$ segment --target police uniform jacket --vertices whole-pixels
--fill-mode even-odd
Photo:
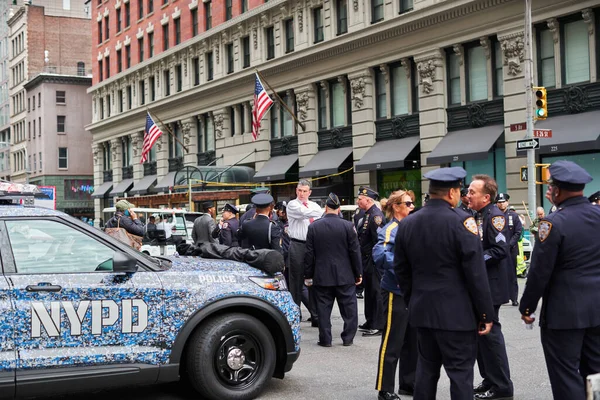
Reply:
[[[244,248],[257,249],[272,249],[281,252],[281,233],[277,224],[266,216],[261,214],[257,214],[253,219],[245,221],[241,226],[239,230],[238,239],[244,241],[243,243],[247,243]],[[270,241],[269,238],[269,230],[270,232]]]
[[[600,302],[600,247],[598,243],[597,232],[600,225],[600,207],[592,205],[584,196],[567,199],[561,203],[556,211],[540,221],[538,234],[539,238],[534,247],[526,285],[519,308],[523,315],[530,315],[536,310],[539,299],[543,297],[542,310],[540,316],[540,326],[552,329],[580,329],[600,326],[600,313],[598,309]]]
[[[479,322],[491,322],[494,312],[483,254],[475,220],[450,206],[446,201],[439,199],[432,199],[417,213],[411,214],[402,220],[397,230],[393,265],[400,287],[409,306],[409,321],[412,326],[442,330],[467,331],[477,330]]]
[[[284,222],[280,219],[278,219],[277,224],[280,230],[281,234],[281,246],[284,257],[287,261],[288,253],[289,253],[290,239],[288,232],[288,221]]]
[[[335,286],[354,285],[356,281],[362,274],[361,258],[357,235],[352,223],[340,218],[335,214],[327,214],[322,218],[315,221],[308,228],[305,257],[305,277],[313,280],[314,286]]]
[[[478,212],[476,217],[479,227],[479,233],[484,254],[492,299],[494,305],[500,305],[509,301],[508,280],[507,270],[512,267],[509,255],[509,249],[508,242],[510,233],[506,221],[506,215],[493,204],[489,204]]]
[[[239,220],[236,218],[232,218],[228,220],[223,222],[222,226],[217,225],[213,231],[212,236],[219,239],[219,244],[229,246],[238,247],[239,245],[237,235],[239,227]]]
[[[505,213],[507,220],[508,225],[510,234],[509,243],[509,249],[514,250],[518,248],[518,243],[520,239],[522,232],[522,224],[520,218],[516,212],[508,209]]]
[[[384,226],[378,230],[378,242],[373,249],[373,260],[377,269],[382,277],[380,285],[382,289],[398,295],[402,295],[393,267],[394,250],[395,242],[399,221],[394,218]]]
[[[364,220],[365,211],[359,208],[357,208],[353,217],[353,223],[358,232],[358,230]]]
[[[365,272],[371,269],[373,264],[372,259],[372,253],[373,247],[377,244],[378,238],[377,229],[385,223],[385,218],[381,210],[374,203],[365,213],[362,224],[357,229],[363,265]]]
[[[470,209],[466,204],[462,203],[461,203],[458,208],[463,211],[472,216],[476,215],[475,214],[474,210]]]

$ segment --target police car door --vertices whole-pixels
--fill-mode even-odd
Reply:
[[[112,258],[118,250],[91,228],[84,228],[57,218],[33,218],[5,219],[0,225],[2,237],[13,252],[2,251],[2,264],[10,266],[12,273],[4,272],[12,288],[11,294],[17,311],[13,324],[15,331],[15,343],[19,357],[16,376],[17,384],[17,395],[25,396],[51,392],[49,383],[56,380],[52,374],[59,372],[64,374],[65,369],[55,367],[70,367],[73,375],[93,376],[94,372],[85,367],[127,364],[152,361],[160,350],[142,346],[158,336],[160,325],[156,319],[149,318],[149,307],[140,291],[134,287],[131,274],[112,272]],[[132,383],[137,383],[133,377],[128,377]]]

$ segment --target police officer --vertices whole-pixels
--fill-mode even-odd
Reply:
[[[288,232],[288,222],[286,209],[287,205],[286,201],[280,201],[275,204],[274,209],[278,217],[276,222],[280,230],[282,239],[282,243],[281,243],[283,254],[287,265],[288,251],[289,253],[290,238]]]
[[[451,399],[456,400],[473,399],[473,367],[476,359],[478,330],[480,335],[487,335],[492,327],[491,317],[494,311],[492,304],[483,251],[474,218],[455,208],[459,204],[461,183],[467,172],[459,167],[437,169],[424,175],[430,180],[430,201],[419,211],[404,218],[398,226],[395,242],[393,267],[402,292],[409,305],[409,320],[411,325],[417,328],[418,340],[418,363],[414,394],[414,399],[435,399],[442,364],[451,380]]]
[[[518,306],[518,284],[516,272],[517,264],[517,258],[519,251],[518,244],[523,230],[521,221],[518,215],[509,205],[510,194],[504,193],[499,193],[496,199],[497,207],[505,214],[507,221],[510,235],[509,240],[510,262],[513,265],[508,265],[507,273],[509,296],[512,306]]]
[[[237,233],[239,228],[239,222],[237,218],[238,210],[234,205],[227,203],[222,210],[222,218],[215,228],[212,233],[213,238],[218,238],[221,245],[231,246],[235,247],[239,246],[237,237]]]
[[[598,191],[589,196],[588,198],[589,202],[593,204],[594,205],[600,205],[600,191]]]
[[[540,316],[541,338],[554,399],[566,399],[581,400],[586,399],[585,378],[591,374],[600,373],[600,314],[598,307],[600,300],[600,249],[597,242],[597,230],[600,225],[600,208],[592,205],[583,195],[584,185],[592,181],[592,177],[580,166],[570,161],[557,161],[548,168],[551,176],[549,184],[552,201],[557,207],[557,211],[540,220],[538,233],[539,239],[534,247],[527,281],[519,309],[526,324],[532,324],[535,319],[534,314],[541,296],[543,300]]]
[[[247,244],[243,247],[253,249],[272,249],[281,252],[281,233],[276,223],[268,218],[272,211],[273,201],[273,197],[268,194],[256,194],[251,200],[256,207],[256,213],[255,217],[242,223],[238,232],[238,239]]]
[[[245,221],[253,218],[256,214],[256,205],[251,202],[250,208],[246,210],[242,216],[241,215],[239,222],[241,226]],[[266,187],[258,187],[251,190],[253,197],[257,194],[270,194],[270,189]],[[269,217],[273,220],[277,220],[277,213],[270,213]]]
[[[494,204],[498,189],[497,184],[494,179],[487,175],[474,175],[469,188],[469,206],[476,211],[478,231],[483,248],[494,309],[492,319],[494,323],[490,334],[479,339],[477,359],[480,373],[484,381],[475,388],[475,399],[512,399],[513,393],[513,384],[510,378],[510,372],[504,338],[499,320],[499,312],[500,306],[509,300],[508,288],[507,269],[512,267],[509,257],[510,253],[508,248],[509,232],[506,217]]]
[[[462,188],[460,193],[461,197],[461,202],[459,207],[458,208],[473,216],[475,215],[474,211],[469,207],[468,192],[468,188]]]
[[[356,229],[358,233],[359,226],[361,226],[363,221],[364,221],[365,210],[364,210],[359,207],[357,207],[354,214],[353,218],[353,222]],[[362,282],[361,284],[356,286],[356,297],[360,299],[364,299],[364,286]]]
[[[355,293],[355,285],[359,284],[362,278],[362,267],[357,235],[352,223],[339,217],[340,200],[336,194],[330,193],[326,201],[325,216],[309,225],[306,239],[305,264],[305,279],[314,279],[312,288],[318,315],[319,337],[318,345],[325,347],[331,347],[332,338],[331,331],[331,313],[334,301],[337,301],[341,316],[344,321],[344,326],[341,336],[344,346],[351,346],[357,330],[358,320],[357,300]]]
[[[378,240],[377,229],[385,224],[385,219],[382,212],[375,203],[379,196],[378,193],[369,187],[361,186],[358,192],[358,207],[365,211],[362,224],[357,228],[362,258],[364,294],[364,311],[366,322],[358,327],[363,331],[363,336],[378,336],[382,334],[383,330],[383,310],[381,302],[380,285],[381,277],[374,265],[372,251]]]

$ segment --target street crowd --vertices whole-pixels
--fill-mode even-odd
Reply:
[[[489,175],[473,175],[468,187],[463,187],[467,173],[461,167],[439,168],[423,175],[430,183],[424,207],[415,208],[415,194],[409,190],[398,189],[384,200],[370,187],[360,187],[357,194],[358,206],[352,222],[340,217],[340,200],[335,193],[329,193],[324,209],[310,198],[312,186],[310,180],[299,180],[295,200],[276,202],[266,187],[255,191],[250,208],[238,219],[239,210],[232,204],[225,205],[219,223],[214,220],[216,210],[212,202],[202,203],[205,214],[195,220],[193,230],[195,244],[210,242],[252,249],[271,249],[282,253],[286,261],[285,275],[292,298],[299,307],[303,303],[310,314],[306,320],[319,329],[318,346],[332,347],[331,316],[333,306],[336,301],[344,323],[341,338],[343,346],[351,346],[358,330],[366,337],[379,337],[381,341],[375,386],[379,400],[399,399],[399,394],[413,395],[416,400],[435,399],[442,365],[451,380],[451,399],[513,399],[514,391],[500,317],[500,306],[507,303],[518,308],[527,327],[539,319],[542,343],[554,399],[586,399],[586,376],[600,372],[600,280],[600,248],[595,242],[596,228],[600,223],[600,192],[584,198],[584,187],[593,179],[583,168],[570,161],[558,161],[551,165],[546,198],[554,205],[547,216],[540,206],[530,228],[535,240],[526,286],[519,303],[517,276],[519,244],[523,236],[523,221],[509,204],[510,194],[498,192],[498,184]],[[126,201],[115,204],[120,225],[138,232],[142,226]],[[359,325],[357,297],[364,298],[364,323]],[[475,360],[483,380],[474,386]]]

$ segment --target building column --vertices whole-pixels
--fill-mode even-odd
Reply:
[[[93,165],[94,187],[97,188],[103,183],[103,144],[96,142],[92,144]],[[94,226],[99,228],[100,224],[100,218],[102,218],[103,199],[94,199]]]
[[[133,171],[133,176],[135,182],[143,178],[144,174],[144,165],[138,161],[142,158],[141,157],[143,145],[143,132],[136,132],[131,135],[132,147],[133,161],[132,159]]]
[[[415,55],[414,59],[417,66],[418,77],[419,81],[419,102],[421,165],[421,173],[423,174],[440,166],[436,165],[427,166],[427,157],[446,134],[446,121],[447,117],[446,110],[447,100],[445,94],[446,89],[444,76],[445,73],[444,62],[445,57],[440,49],[435,50]],[[427,180],[422,180],[422,194],[428,193],[429,184]]]
[[[110,140],[111,148],[111,163],[113,175],[113,190],[116,185],[122,181],[122,145],[122,138],[121,137]]]
[[[353,159],[355,163],[360,160],[375,143],[376,139],[375,134],[375,129],[374,86],[374,82],[371,71],[367,68],[347,74],[350,82],[350,93],[346,98],[351,102],[352,122],[353,150]],[[358,193],[358,187],[364,185],[369,185],[376,188],[376,179],[372,176],[377,173],[373,171],[371,172],[354,172],[354,193]]]
[[[236,136],[241,136],[243,133],[241,128],[242,114],[241,105],[239,104],[235,104],[237,105],[232,106],[234,111],[234,121],[235,131],[231,133]]]
[[[252,132],[252,128],[251,109],[252,107],[249,102],[244,102],[242,105],[242,117],[244,121],[244,127],[245,127],[243,134],[251,133]]]
[[[299,167],[303,168],[318,151],[317,116],[316,111],[317,107],[315,90],[312,84],[293,89],[296,97],[297,115],[298,119],[304,124],[306,129],[304,131],[299,125],[297,127],[299,162]]]
[[[157,177],[158,181],[168,173],[169,163],[168,164],[169,150],[168,151],[169,142],[168,133],[163,133],[159,137],[155,143],[156,148],[157,168]]]
[[[183,135],[183,143],[187,149],[187,153],[184,149],[184,165],[197,166],[198,140],[196,117],[190,117],[180,121],[182,131]]]

